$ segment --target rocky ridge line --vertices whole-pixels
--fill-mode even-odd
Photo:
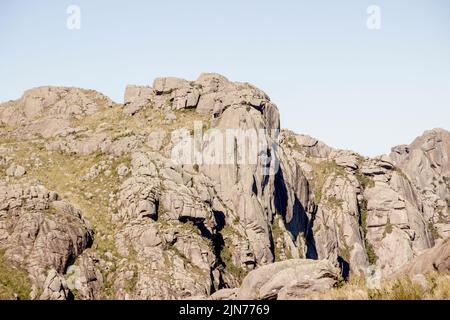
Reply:
[[[363,274],[369,265],[377,265],[385,276],[391,275],[449,236],[449,153],[450,139],[448,131],[437,129],[427,132],[408,146],[395,147],[390,155],[369,159],[350,151],[336,150],[311,137],[283,130],[279,137],[279,146],[268,162],[261,158],[254,164],[177,164],[170,159],[176,142],[170,136],[174,129],[186,128],[189,136],[197,121],[202,121],[203,130],[214,129],[223,132],[230,129],[262,131],[265,143],[258,152],[269,156],[277,139],[271,132],[280,129],[278,109],[264,92],[247,83],[235,83],[218,74],[203,74],[195,81],[173,78],[157,78],[151,86],[127,86],[123,106],[94,91],[74,88],[43,87],[29,90],[19,100],[0,104],[0,249],[9,264],[26,270],[32,283],[31,298],[52,299],[135,299],[250,298],[273,298],[272,286],[279,288],[275,297],[295,299],[332,287],[339,277]],[[198,149],[206,153],[213,153],[214,139],[206,134]],[[265,176],[260,173],[278,166],[277,174]],[[250,283],[257,283],[258,297],[243,293],[256,290]],[[307,280],[303,278],[306,274],[317,275]],[[290,284],[291,275],[298,281]],[[272,276],[273,268],[281,271]]]

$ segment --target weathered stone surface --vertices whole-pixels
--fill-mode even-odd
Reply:
[[[6,170],[6,174],[7,176],[16,177],[20,177],[24,175],[25,175],[26,171],[27,170],[23,167],[19,165],[12,165]]]
[[[409,202],[388,185],[380,184],[368,190],[364,194],[367,200],[367,216],[368,238],[374,246],[375,251],[379,259],[376,264],[383,266],[386,274],[391,273],[409,261],[423,250],[433,246],[433,241],[430,237],[427,224],[424,219],[423,215],[415,205]]]
[[[52,269],[48,273],[47,277],[45,280],[43,287],[44,289],[40,297],[41,300],[68,300],[70,292],[67,286],[67,284],[63,276],[61,276],[56,270]]]
[[[279,262],[261,267],[249,273],[243,281],[237,295],[237,299],[246,300],[259,299],[257,300],[271,299],[290,300],[301,299],[310,294],[317,292],[323,292],[332,288],[336,282],[338,275],[338,270],[328,261],[324,260],[320,261],[306,260],[290,260]]]
[[[303,235],[305,239],[305,256],[310,258],[329,259],[352,273],[361,273],[371,264],[376,264],[387,275],[395,271],[435,243],[429,226],[434,223],[428,220],[427,208],[423,206],[425,200],[419,190],[413,185],[402,171],[394,166],[391,157],[383,156],[373,159],[366,159],[351,152],[317,147],[319,143],[310,138],[307,143],[300,144],[295,134],[285,131],[282,135],[281,145],[283,149],[303,171],[308,180],[314,195],[310,205],[306,208],[303,220]],[[432,228],[439,234],[445,233],[445,226]]]
[[[104,280],[102,272],[99,270],[100,266],[100,259],[96,254],[86,251],[81,254],[73,265],[69,266],[66,272],[65,277],[67,285],[70,291],[75,293],[75,299],[94,300],[98,300],[104,298],[102,294],[104,287]]]
[[[442,129],[435,129],[427,131],[421,136],[417,138],[409,145],[405,145],[394,147],[390,156],[396,164],[406,173],[416,187],[424,194],[423,205],[428,218],[435,222],[450,222],[448,207],[445,203],[449,204],[450,196],[450,132]],[[439,204],[440,201],[444,202],[444,206]]]
[[[439,128],[428,132],[408,146],[395,147],[391,154],[369,159],[350,151],[333,149],[315,138],[283,130],[278,137],[280,118],[277,107],[264,92],[250,84],[233,82],[218,74],[206,73],[191,81],[172,77],[155,79],[152,86],[127,86],[122,106],[94,91],[72,88],[43,87],[27,91],[20,100],[0,104],[0,248],[11,263],[27,270],[33,283],[33,297],[45,299],[185,299],[204,298],[219,299],[256,298],[301,299],[310,293],[330,289],[339,274],[345,278],[353,274],[363,274],[369,265],[376,265],[386,278],[414,261],[449,235],[449,133]],[[41,185],[52,185],[84,211],[93,223],[92,227],[85,221],[79,210]],[[230,129],[247,136],[232,136],[228,143],[225,158],[215,142]],[[210,130],[194,143],[194,123],[200,120],[203,132]],[[253,155],[244,141],[256,132],[258,139]]]
[[[130,224],[118,233],[116,240],[116,244],[119,254],[124,257],[129,257],[133,252],[136,256],[135,261],[124,261],[119,264],[120,272],[114,283],[117,298],[132,299],[183,299],[200,296],[206,298],[211,292],[211,273],[216,258],[209,245],[207,239],[203,239],[201,235],[196,232],[196,227],[188,228],[178,223],[173,223],[166,225],[146,221],[138,223]]]
[[[126,115],[133,115],[136,113],[149,103],[153,92],[151,87],[143,86],[134,86],[130,85],[126,87],[124,98],[124,108],[123,113]]]
[[[0,184],[0,249],[4,251],[4,256],[10,261],[21,266],[28,271],[34,284],[41,288],[45,294],[44,297],[49,299],[58,298],[67,298],[65,286],[62,276],[67,268],[84,249],[90,246],[92,239],[92,232],[88,224],[83,218],[80,211],[64,201],[58,200],[58,194],[49,191],[42,186],[10,185]],[[47,275],[47,269],[53,271]]]
[[[341,155],[335,158],[335,160],[336,164],[340,166],[354,170],[358,169],[358,160],[356,156],[354,155]]]
[[[117,174],[121,177],[126,177],[129,172],[129,168],[124,164],[120,164],[117,168],[116,170]]]
[[[10,102],[0,105],[0,124],[4,124],[12,126],[22,126],[17,131],[15,135],[22,138],[28,136],[30,137],[38,135],[47,138],[66,135],[74,130],[70,126],[69,119],[81,119],[91,115],[103,109],[111,107],[113,103],[109,98],[95,91],[76,88],[56,87],[40,87],[26,91],[21,98],[15,102]]]
[[[222,289],[218,291],[217,291],[211,295],[211,299],[214,300],[236,300],[239,290],[238,288],[233,288],[235,289]]]
[[[445,273],[450,271],[450,238],[447,238],[446,240],[432,248],[425,251],[407,264],[402,267],[399,271],[391,276],[393,277],[400,276],[406,274],[412,275],[429,273],[430,272],[441,272]]]

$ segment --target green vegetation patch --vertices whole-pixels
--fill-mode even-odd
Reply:
[[[342,167],[337,165],[335,161],[322,161],[318,163],[311,161],[307,162],[313,167],[314,173],[314,178],[312,184],[314,191],[316,205],[317,204],[321,203],[323,196],[322,191],[324,186],[328,179],[331,175],[335,179],[338,177],[345,177],[346,175],[345,169]]]
[[[432,222],[428,222],[428,228],[434,240],[436,240],[440,238],[441,238],[441,237],[438,232],[438,231]]]
[[[359,172],[356,172],[355,176],[363,189],[372,188],[375,186],[375,183],[373,179],[365,175],[358,171]]]
[[[30,280],[28,274],[25,270],[18,268],[9,263],[4,256],[4,252],[0,251],[0,300],[30,300],[31,286]]]
[[[231,251],[233,247],[231,240],[225,238],[223,247],[221,251],[220,252],[220,256],[223,263],[226,271],[230,273],[233,276],[241,283],[243,279],[244,279],[248,272],[243,268],[234,264]]]
[[[388,218],[387,221],[383,235],[384,238],[387,235],[392,233],[393,231],[393,226],[391,222],[390,223],[390,218]]]
[[[366,251],[369,264],[374,265],[378,259],[372,244],[371,244],[367,238],[368,227],[367,226],[367,217],[368,213],[367,208],[367,200],[363,198],[360,202],[360,220],[361,227],[363,234]]]

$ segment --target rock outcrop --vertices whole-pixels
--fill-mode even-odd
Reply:
[[[73,132],[70,121],[70,119],[75,119],[79,120],[91,115],[104,108],[111,107],[113,103],[109,98],[95,91],[76,88],[54,87],[40,87],[26,91],[18,101],[2,104],[0,111],[0,124],[11,126],[21,125],[20,129],[16,131],[17,136],[21,138],[29,137],[35,134],[39,134],[46,138],[48,138],[60,135],[64,136]]]
[[[448,273],[450,270],[450,238],[447,238],[446,240],[432,248],[425,251],[419,256],[414,259],[404,266],[397,272],[390,277],[394,278],[407,274],[408,275],[416,275],[429,273],[433,272]]]
[[[250,84],[233,82],[220,75],[207,73],[192,81],[176,78],[157,78],[151,86],[126,86],[123,104],[117,104],[96,91],[73,88],[45,87],[28,90],[20,99],[0,104],[0,248],[7,262],[26,270],[33,286],[30,298],[39,299],[271,299],[301,299],[312,293],[330,289],[339,277],[346,279],[350,274],[363,274],[370,265],[376,265],[386,277],[396,273],[449,236],[449,133],[441,128],[427,132],[408,146],[395,147],[390,155],[367,158],[350,151],[335,149],[312,137],[280,129],[279,111],[267,94]]]
[[[40,291],[44,292],[42,298],[52,299],[56,298],[60,299],[67,298],[69,292],[65,286],[62,275],[66,272],[68,267],[92,242],[92,231],[89,225],[84,219],[80,211],[76,209],[68,203],[60,200],[58,194],[50,191],[39,185],[24,185],[4,184],[3,180],[0,184],[0,249],[4,253],[4,257],[14,264],[27,270],[34,285],[34,294]]]
[[[435,129],[427,131],[421,136],[417,138],[409,145],[403,145],[392,148],[391,157],[397,166],[402,169],[412,182],[416,188],[422,195],[422,199],[423,211],[427,219],[431,221],[440,237],[445,238],[450,236],[450,212],[449,214],[450,196],[450,132],[442,129]]]
[[[315,207],[305,212],[310,228],[306,234],[307,257],[339,261],[342,268],[355,273],[359,273],[367,268],[369,264],[376,264],[387,275],[394,272],[427,249],[434,245],[434,241],[446,235],[437,231],[440,225],[446,226],[447,217],[442,213],[438,222],[428,214],[427,200],[422,191],[401,168],[396,166],[396,162],[391,156],[381,156],[374,159],[365,158],[350,151],[335,150],[312,138],[286,131],[282,133],[280,143],[282,148],[302,169],[308,179],[312,189],[310,201]],[[436,189],[429,192],[436,195],[440,192]],[[443,192],[442,197],[448,197],[448,193]],[[444,134],[442,130],[435,130]],[[435,212],[436,206],[431,210]]]
[[[328,260],[307,260],[295,259],[275,263],[264,266],[250,272],[244,279],[240,288],[234,290],[224,289],[213,294],[212,299],[261,300],[297,300],[302,299],[314,293],[323,293],[335,286],[337,282],[340,271],[336,268]]]

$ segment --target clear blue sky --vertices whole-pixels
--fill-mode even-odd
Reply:
[[[332,146],[354,150],[366,155],[387,153],[394,144],[407,143],[427,129],[439,126],[450,130],[450,0],[366,0],[265,1],[261,0],[193,1],[157,1],[43,0],[37,1],[15,0],[0,0],[0,102],[17,98],[28,88],[44,85],[76,86],[96,89],[121,102],[126,84],[151,84],[156,76],[167,75],[194,79],[202,72],[219,72],[236,81],[248,81],[265,90],[280,109],[283,127],[320,138]],[[381,31],[368,30],[366,8],[372,4],[379,5],[382,11]],[[81,7],[81,30],[66,29],[67,8],[71,3]]]

